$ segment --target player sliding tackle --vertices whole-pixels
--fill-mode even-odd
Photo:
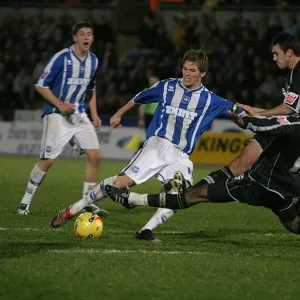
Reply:
[[[142,195],[125,190],[120,190],[111,186],[106,186],[106,191],[113,200],[122,204],[127,208],[137,206],[146,206],[161,207],[173,209],[184,209],[203,202],[216,202],[216,203],[237,201],[246,203],[250,205],[263,206],[270,209],[277,215],[284,226],[293,233],[300,234],[300,202],[298,198],[300,194],[300,166],[299,162],[300,158],[300,149],[294,145],[300,143],[300,117],[296,116],[262,117],[247,117],[241,118],[236,114],[231,112],[231,117],[240,127],[261,133],[255,137],[262,148],[260,156],[258,160],[244,175],[238,178],[233,176],[237,174],[235,167],[239,166],[233,161],[230,165],[212,173],[192,187],[184,192],[176,194],[146,194]],[[259,154],[258,147],[254,155]]]
[[[142,183],[155,176],[164,184],[164,188],[167,188],[169,180],[173,179],[174,173],[178,170],[176,181],[180,186],[183,177],[187,181],[192,182],[193,165],[189,158],[194,149],[198,139],[211,124],[214,119],[220,116],[227,116],[227,112],[234,104],[214,94],[201,84],[208,68],[208,58],[204,52],[197,50],[189,50],[184,54],[182,72],[184,78],[174,78],[160,81],[149,89],[138,94],[116,113],[110,120],[111,127],[116,128],[121,127],[121,117],[136,105],[158,102],[157,108],[147,132],[147,139],[142,149],[136,154],[127,167],[125,167],[119,175],[105,179],[85,197],[59,213],[51,223],[52,227],[58,227],[78,213],[87,205],[108,197],[104,186],[112,185],[122,189]],[[173,215],[178,210],[159,209],[151,219],[135,237],[141,239],[154,240],[153,230]],[[175,188],[172,186],[171,192],[175,192]]]

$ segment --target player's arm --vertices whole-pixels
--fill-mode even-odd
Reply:
[[[49,88],[39,87],[41,86],[35,86],[36,89],[43,97],[45,99],[53,105],[62,113],[70,113],[74,112],[75,108],[75,105],[68,103],[64,103],[57,98],[52,92]]]
[[[90,81],[87,87],[86,94],[86,100],[88,101],[90,110],[91,116],[93,123],[94,127],[97,128],[101,127],[102,123],[102,122],[99,116],[98,116],[96,94],[96,77],[98,65],[98,58],[94,55],[93,54],[92,58],[95,59],[95,69]]]
[[[134,103],[138,105],[143,104],[156,103],[160,103],[164,102],[164,91],[167,89],[168,85],[168,80],[163,80],[158,82],[149,88],[138,93],[132,100]]]
[[[288,115],[293,113],[294,111],[293,109],[286,105],[282,104],[279,105],[274,108],[270,109],[261,111],[256,113],[255,115],[266,116],[266,117],[273,116]]]
[[[217,118],[218,117],[223,116],[228,117],[228,111],[232,110],[234,108],[235,113],[239,116],[246,116],[246,112],[240,107],[235,103],[231,101],[225,99],[211,92],[210,91],[211,97],[211,103],[212,101],[211,107],[211,111],[215,113]]]
[[[110,122],[111,127],[114,128],[118,128],[122,126],[121,123],[121,119],[124,114],[128,111],[135,107],[137,105],[156,102],[163,102],[163,92],[165,84],[167,84],[167,80],[163,80],[154,85],[150,88],[139,93],[132,99],[129,101],[111,117]]]
[[[253,115],[257,115],[264,112],[265,111],[266,111],[265,109],[254,107],[247,105],[239,103],[236,103],[238,107],[242,108],[245,111],[250,115],[255,116]]]
[[[89,106],[91,114],[91,117],[93,121],[93,124],[95,128],[99,128],[102,124],[102,122],[99,116],[98,115],[97,109],[96,92],[96,88],[94,88],[94,89],[90,91],[91,96],[90,97]]]
[[[126,103],[128,104],[126,104],[115,113],[110,119],[110,126],[113,128],[120,128],[122,126],[121,123],[121,119],[124,114],[128,111],[135,107],[135,103],[131,100]]]
[[[63,55],[55,54],[48,62],[43,72],[37,81],[35,85],[37,92],[41,94],[44,98],[57,108],[61,113],[73,113],[75,110],[75,105],[68,103],[64,103],[59,99],[55,96],[51,90],[51,86],[58,76],[63,70],[64,61],[63,60]]]
[[[278,136],[288,136],[296,138],[300,137],[300,116],[280,116],[274,117],[276,116],[270,117],[246,117],[242,118],[233,113],[230,113],[235,123],[237,123],[241,128],[248,129],[254,132],[260,133],[265,135]]]
[[[288,115],[293,113],[294,111],[293,109],[288,106],[284,104],[282,104],[274,108],[270,109],[265,109],[253,107],[251,106],[238,103],[237,102],[238,107],[239,107],[245,110],[249,115],[256,116],[267,116]]]
[[[141,104],[141,106],[139,106],[138,111],[138,126],[140,127],[144,127],[145,125],[145,119],[144,108]]]
[[[251,106],[238,103],[237,102],[238,107],[239,107],[245,110],[249,115],[254,116],[259,116],[257,115],[264,116],[269,116],[284,115],[288,115],[294,112],[293,111],[293,110],[287,106],[283,104],[271,109],[265,109],[253,107]]]
[[[293,75],[292,83],[291,84],[289,88],[289,91],[285,96],[283,103],[279,105],[274,108],[266,110],[262,110],[260,111],[255,108],[251,107],[251,109],[256,113],[250,115],[257,115],[269,117],[272,116],[276,116],[289,115],[295,113],[299,113],[300,107],[300,102],[299,98],[300,92],[300,87],[299,83],[300,79],[300,72],[297,68]],[[247,111],[248,111],[247,108],[243,108]]]

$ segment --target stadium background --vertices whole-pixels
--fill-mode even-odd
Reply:
[[[34,88],[34,83],[40,74],[48,58],[54,53],[72,43],[70,31],[72,24],[83,19],[91,20],[95,25],[95,41],[93,50],[100,59],[100,64],[97,81],[98,111],[106,125],[110,116],[133,96],[147,86],[147,78],[152,74],[158,75],[161,79],[181,76],[181,56],[188,48],[202,48],[208,53],[210,61],[209,71],[204,81],[205,85],[214,92],[230,100],[265,108],[274,107],[282,101],[281,90],[284,80],[284,72],[280,71],[272,61],[270,50],[270,41],[273,35],[282,30],[299,35],[297,24],[297,13],[283,1],[269,7],[275,1],[266,1],[258,6],[253,6],[255,1],[189,1],[164,1],[156,6],[154,1],[131,0],[129,1],[64,1],[28,1],[24,2],[10,1],[10,5],[1,4],[0,19],[0,41],[2,46],[0,52],[0,111],[1,129],[0,152],[6,153],[38,155],[41,130],[40,121],[40,110],[44,101]],[[239,153],[249,136],[211,134],[207,133],[203,136],[204,142],[199,142],[192,160],[197,163],[225,164]],[[137,111],[133,110],[124,120],[125,127],[118,131],[112,131],[105,126],[98,132],[104,157],[108,159],[129,159],[134,152],[123,150],[124,144],[141,131],[137,128]],[[240,131],[236,126],[223,120],[217,120],[211,132]],[[64,156],[77,156],[71,149],[67,147]],[[150,11],[149,3],[156,9]]]
[[[299,238],[285,230],[269,210],[237,204],[200,205],[179,213],[156,231],[162,242],[154,245],[133,240],[134,232],[148,220],[155,210],[139,208],[129,211],[107,199],[100,205],[112,214],[104,220],[104,234],[100,241],[79,241],[74,235],[72,223],[57,231],[51,230],[49,224],[55,213],[80,197],[85,159],[60,159],[49,173],[33,202],[30,217],[17,216],[16,210],[24,191],[29,173],[38,156],[41,131],[41,108],[43,101],[35,91],[33,85],[50,55],[71,43],[71,26],[80,19],[92,20],[96,26],[93,50],[101,60],[97,79],[98,109],[105,125],[98,132],[104,158],[99,175],[99,181],[120,171],[135,152],[124,150],[124,145],[142,132],[137,126],[137,111],[132,111],[124,120],[124,127],[114,131],[107,126],[109,117],[134,94],[147,87],[147,77],[154,73],[163,78],[180,76],[182,55],[186,49],[200,47],[209,54],[210,67],[204,84],[213,91],[229,99],[256,106],[270,108],[281,102],[281,89],[285,74],[271,61],[270,42],[273,35],[282,30],[299,35],[297,1],[204,0],[164,1],[157,7],[155,12],[149,12],[149,2],[140,0],[98,1],[89,0],[17,1],[11,0],[0,3],[0,250],[0,299],[90,299],[231,299],[299,299]],[[241,133],[235,125],[223,119],[214,122],[211,129],[202,137],[192,158],[197,164],[194,175],[196,181],[216,168],[204,164],[224,164],[237,155],[251,136],[247,133]],[[134,189],[141,192],[160,191],[159,183],[154,179]],[[78,157],[78,153],[67,147],[64,157]]]

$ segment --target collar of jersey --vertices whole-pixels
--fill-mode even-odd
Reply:
[[[73,53],[76,58],[80,63],[85,62],[85,61],[87,58],[89,54],[89,52],[87,52],[87,54],[84,59],[80,59],[76,54],[74,50],[74,46],[73,44],[70,48],[72,53]]]
[[[200,91],[204,89],[204,87],[202,83],[200,87],[195,89],[189,90],[185,87],[183,85],[181,82],[182,82],[183,78],[182,78],[178,80],[179,86],[185,90],[191,92]]]

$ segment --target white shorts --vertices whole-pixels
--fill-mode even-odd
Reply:
[[[164,182],[170,179],[172,179],[176,171],[179,171],[183,174],[184,178],[192,183],[193,167],[193,163],[190,161],[189,156],[169,141],[165,139],[155,136],[153,136],[146,141],[143,147],[133,158],[128,165],[122,171],[137,184],[143,183],[151,178],[151,177],[156,176],[158,180]]]
[[[76,139],[76,143],[83,149],[100,149],[98,138],[94,128],[86,113],[82,113],[65,117],[60,114],[52,113],[43,117],[43,130],[41,143],[40,150],[40,159],[47,159],[45,158],[53,159],[57,158],[61,153],[64,147],[73,137]]]

